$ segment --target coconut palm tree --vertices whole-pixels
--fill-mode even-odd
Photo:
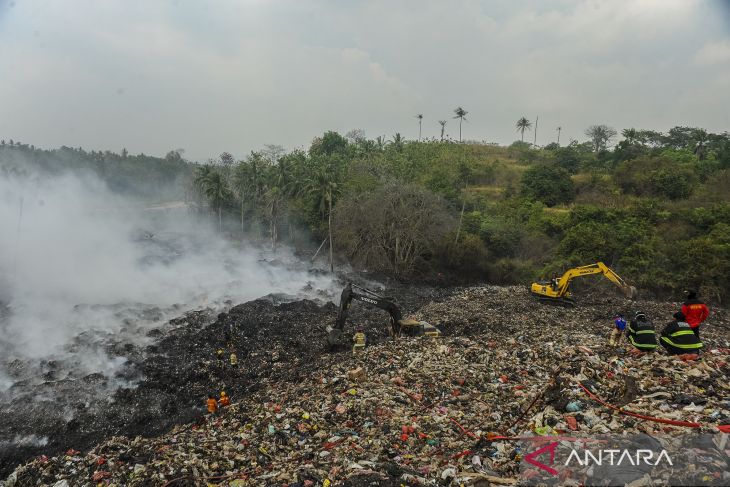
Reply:
[[[199,168],[196,175],[195,183],[205,195],[209,201],[212,207],[217,208],[219,228],[220,233],[222,230],[222,207],[230,197],[230,190],[227,186],[225,178],[222,173],[210,165],[206,165]]]
[[[633,144],[637,141],[638,135],[638,131],[634,128],[631,128],[627,129],[623,129],[621,133],[622,133],[622,135],[626,140],[629,144]]]
[[[703,129],[695,129],[693,132],[694,141],[695,143],[694,152],[697,156],[700,161],[704,160],[706,156],[706,145],[709,139],[707,131]]]
[[[457,119],[457,117],[460,121],[459,130],[459,140],[461,143],[462,137],[462,122],[466,120],[465,116],[469,113],[460,106],[454,110],[455,116],[452,118]]]
[[[329,161],[322,161],[314,167],[312,172],[305,183],[306,192],[314,197],[318,200],[320,211],[323,216],[326,213],[328,221],[328,231],[330,262],[330,271],[334,272],[333,259],[332,220],[332,210],[333,200],[339,191],[336,171],[334,165]]]
[[[415,116],[418,120],[419,126],[419,137],[418,139],[420,142],[421,138],[421,130],[422,126],[423,114],[418,114]]]
[[[445,129],[445,126],[447,122],[446,120],[439,120],[438,124],[439,123],[441,127],[441,141],[443,141]]]
[[[521,141],[524,142],[524,134],[525,130],[530,130],[532,126],[532,124],[527,118],[523,116],[517,121],[516,125],[517,131],[521,131]]]
[[[405,141],[404,137],[402,137],[400,133],[396,133],[393,138],[392,144],[394,148],[398,151],[401,151],[403,147]]]

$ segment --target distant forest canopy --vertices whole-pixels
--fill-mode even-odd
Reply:
[[[10,140],[0,140],[0,174],[32,174],[59,175],[67,172],[92,174],[104,181],[111,190],[117,193],[126,194],[149,201],[160,201],[172,198],[183,198],[186,185],[191,181],[195,165],[182,159],[182,151],[171,151],[163,158],[148,156],[144,154],[130,155],[125,149],[119,154],[109,151],[86,151],[81,148],[72,148],[64,146],[58,149],[45,150]]]
[[[497,283],[524,283],[561,273],[567,267],[603,261],[645,292],[679,299],[684,288],[697,288],[705,298],[716,301],[728,300],[730,285],[730,134],[713,134],[699,128],[676,127],[665,133],[648,130],[625,129],[619,142],[617,131],[602,124],[586,128],[586,141],[537,147],[523,140],[533,126],[523,116],[515,127],[521,139],[506,148],[493,144],[436,139],[411,141],[396,133],[392,138],[369,139],[358,129],[345,135],[330,131],[314,139],[309,149],[289,152],[272,145],[237,162],[228,152],[204,165],[190,164],[176,150],[161,158],[63,148],[46,152],[23,145],[0,144],[0,168],[20,150],[36,165],[50,170],[79,167],[94,171],[114,189],[148,195],[162,182],[183,181],[196,191],[201,211],[208,212],[220,231],[232,237],[245,236],[275,248],[281,242],[315,251],[331,234],[336,266],[338,262],[404,279],[455,276]],[[328,256],[328,245],[323,244],[319,255]]]

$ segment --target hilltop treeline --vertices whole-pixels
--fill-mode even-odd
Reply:
[[[34,146],[10,140],[0,140],[0,175],[7,174],[21,175],[26,174],[60,175],[69,172],[76,174],[83,173],[91,174],[105,181],[109,188],[116,193],[127,194],[150,201],[160,201],[171,198],[181,197],[192,176],[195,166],[183,159],[179,151],[171,151],[163,158],[149,156],[144,154],[130,155],[125,148],[119,153],[108,151],[87,151],[81,148],[62,147],[58,149],[44,150]]]
[[[537,148],[520,141],[506,148],[488,144],[441,141],[407,141],[398,135],[390,140],[371,140],[354,131],[347,138],[330,131],[315,139],[308,150],[286,153],[276,150],[257,151],[238,163],[225,153],[218,162],[198,169],[196,180],[225,231],[227,218],[239,217],[240,230],[271,240],[270,245],[302,238],[297,229],[305,226],[320,239],[326,239],[331,231],[335,255],[361,268],[403,277],[446,273],[500,283],[521,283],[560,272],[568,266],[604,261],[643,289],[669,296],[689,286],[700,288],[704,295],[720,301],[727,296],[730,268],[730,136],[681,126],[664,133],[630,129],[622,131],[623,139],[611,149],[606,147],[615,133],[605,126],[595,126],[586,131],[591,140]]]
[[[333,264],[340,262],[405,279],[455,276],[497,283],[525,283],[562,272],[567,267],[603,261],[640,288],[660,295],[678,297],[681,290],[695,286],[707,299],[727,300],[730,277],[730,136],[689,127],[676,127],[665,133],[632,129],[622,130],[622,140],[609,148],[616,131],[606,126],[592,126],[586,131],[587,141],[538,148],[520,141],[506,147],[483,143],[434,140],[409,142],[401,137],[369,139],[356,130],[345,136],[330,131],[315,139],[307,150],[285,151],[272,145],[237,162],[228,152],[194,170],[175,152],[151,164],[129,161],[130,156],[91,154],[96,165],[123,173],[132,165],[131,174],[118,180],[131,187],[188,174],[205,210],[221,231],[233,237],[242,235],[273,247],[283,243],[310,250],[329,260],[329,237],[333,243]],[[82,150],[59,149],[72,158]]]

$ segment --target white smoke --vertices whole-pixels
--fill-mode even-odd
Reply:
[[[179,203],[171,210],[145,211],[143,205],[109,192],[101,181],[90,176],[66,175],[52,178],[0,175],[0,392],[13,384],[12,373],[2,367],[14,359],[38,362],[49,359],[75,360],[80,372],[112,375],[125,361],[119,357],[110,357],[103,348],[87,347],[95,338],[112,336],[142,344],[149,329],[186,310],[221,305],[225,300],[236,304],[272,293],[280,293],[302,297],[317,290],[331,290],[330,277],[309,272],[306,268],[295,270],[285,264],[271,265],[262,260],[261,252],[241,243],[232,243],[218,236],[215,227],[200,221]],[[275,257],[281,262],[296,261],[288,253],[279,251]]]

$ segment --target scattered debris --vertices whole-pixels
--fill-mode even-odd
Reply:
[[[276,305],[259,301],[237,307],[200,332],[191,344],[176,343],[188,353],[188,367],[209,378],[216,364],[201,366],[199,348],[214,358],[216,330],[234,319],[234,338],[247,384],[233,380],[225,384],[236,402],[208,418],[175,427],[156,438],[112,436],[88,451],[36,459],[14,471],[4,487],[27,485],[201,485],[403,485],[517,485],[521,452],[509,438],[569,432],[588,435],[631,432],[653,435],[676,435],[687,428],[620,414],[603,403],[644,416],[701,425],[703,432],[730,423],[730,388],[727,371],[730,349],[727,315],[720,309],[702,329],[706,348],[698,360],[686,361],[660,353],[637,355],[606,345],[606,323],[629,302],[595,301],[573,309],[543,306],[530,301],[527,290],[519,288],[480,287],[459,290],[416,311],[444,330],[443,338],[421,337],[379,341],[359,352],[326,353],[310,344],[323,334],[332,310],[304,302]],[[673,304],[643,302],[635,304],[659,324],[672,313]],[[209,394],[202,381],[189,392],[173,382],[167,385],[201,402]],[[173,380],[161,370],[159,380]]]

